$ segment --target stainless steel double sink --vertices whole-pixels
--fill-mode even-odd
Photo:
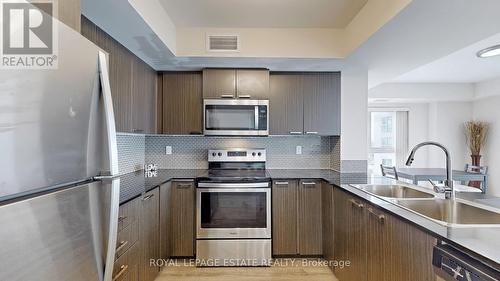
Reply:
[[[440,224],[453,227],[468,227],[475,226],[500,227],[500,213],[492,210],[488,210],[487,207],[474,206],[474,204],[458,199],[453,200],[436,198],[432,193],[418,190],[405,185],[395,184],[389,185],[353,185],[356,187],[376,197],[387,200],[392,203],[412,212],[432,220]]]

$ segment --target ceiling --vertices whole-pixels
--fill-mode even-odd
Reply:
[[[500,33],[480,41],[444,57],[417,68],[400,76],[393,81],[398,82],[407,82],[430,83],[434,82],[445,83],[473,83],[491,79],[496,77],[500,77],[500,56],[485,58],[479,58],[475,55],[478,51],[491,46],[500,44]]]
[[[494,36],[500,32],[500,17],[497,16],[500,9],[500,0],[478,0],[474,1],[464,0],[419,0],[413,1],[390,21],[381,28],[353,53],[348,59],[364,65],[368,70],[369,89],[384,83],[395,82],[398,78],[421,67],[440,60]],[[452,67],[457,62],[449,62],[449,69],[462,68],[462,71],[467,71],[468,66],[462,66],[458,64]],[[462,77],[469,75],[477,75],[471,71],[467,74],[462,74]],[[475,71],[480,74],[479,65]],[[480,73],[488,73],[491,68]],[[435,74],[427,74],[428,78]],[[450,77],[455,74],[451,73]]]
[[[159,0],[177,27],[220,27],[243,28],[345,28],[368,1],[366,0],[251,0]]]

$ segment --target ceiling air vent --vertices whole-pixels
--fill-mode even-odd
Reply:
[[[239,37],[236,35],[208,35],[207,38],[207,47],[208,51],[225,52],[230,52],[239,51]]]

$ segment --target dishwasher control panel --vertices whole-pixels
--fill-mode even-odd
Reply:
[[[479,260],[452,246],[447,244],[442,244],[434,247],[433,252],[433,264],[436,274],[445,280],[450,281],[456,280],[463,281],[500,281],[500,271],[489,266]]]

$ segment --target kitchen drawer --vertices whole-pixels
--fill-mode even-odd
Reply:
[[[139,255],[138,247],[139,243],[136,243],[127,251],[119,258],[115,261],[113,270],[112,281],[139,281],[139,269],[138,271],[139,261],[138,259]]]
[[[118,233],[117,237],[116,256],[117,258],[124,254],[129,248],[137,242],[138,238],[138,223],[139,222],[135,221],[120,231]]]
[[[131,224],[137,221],[137,217],[139,213],[139,199],[141,198],[137,198],[119,207],[118,232],[119,230],[119,232]]]

